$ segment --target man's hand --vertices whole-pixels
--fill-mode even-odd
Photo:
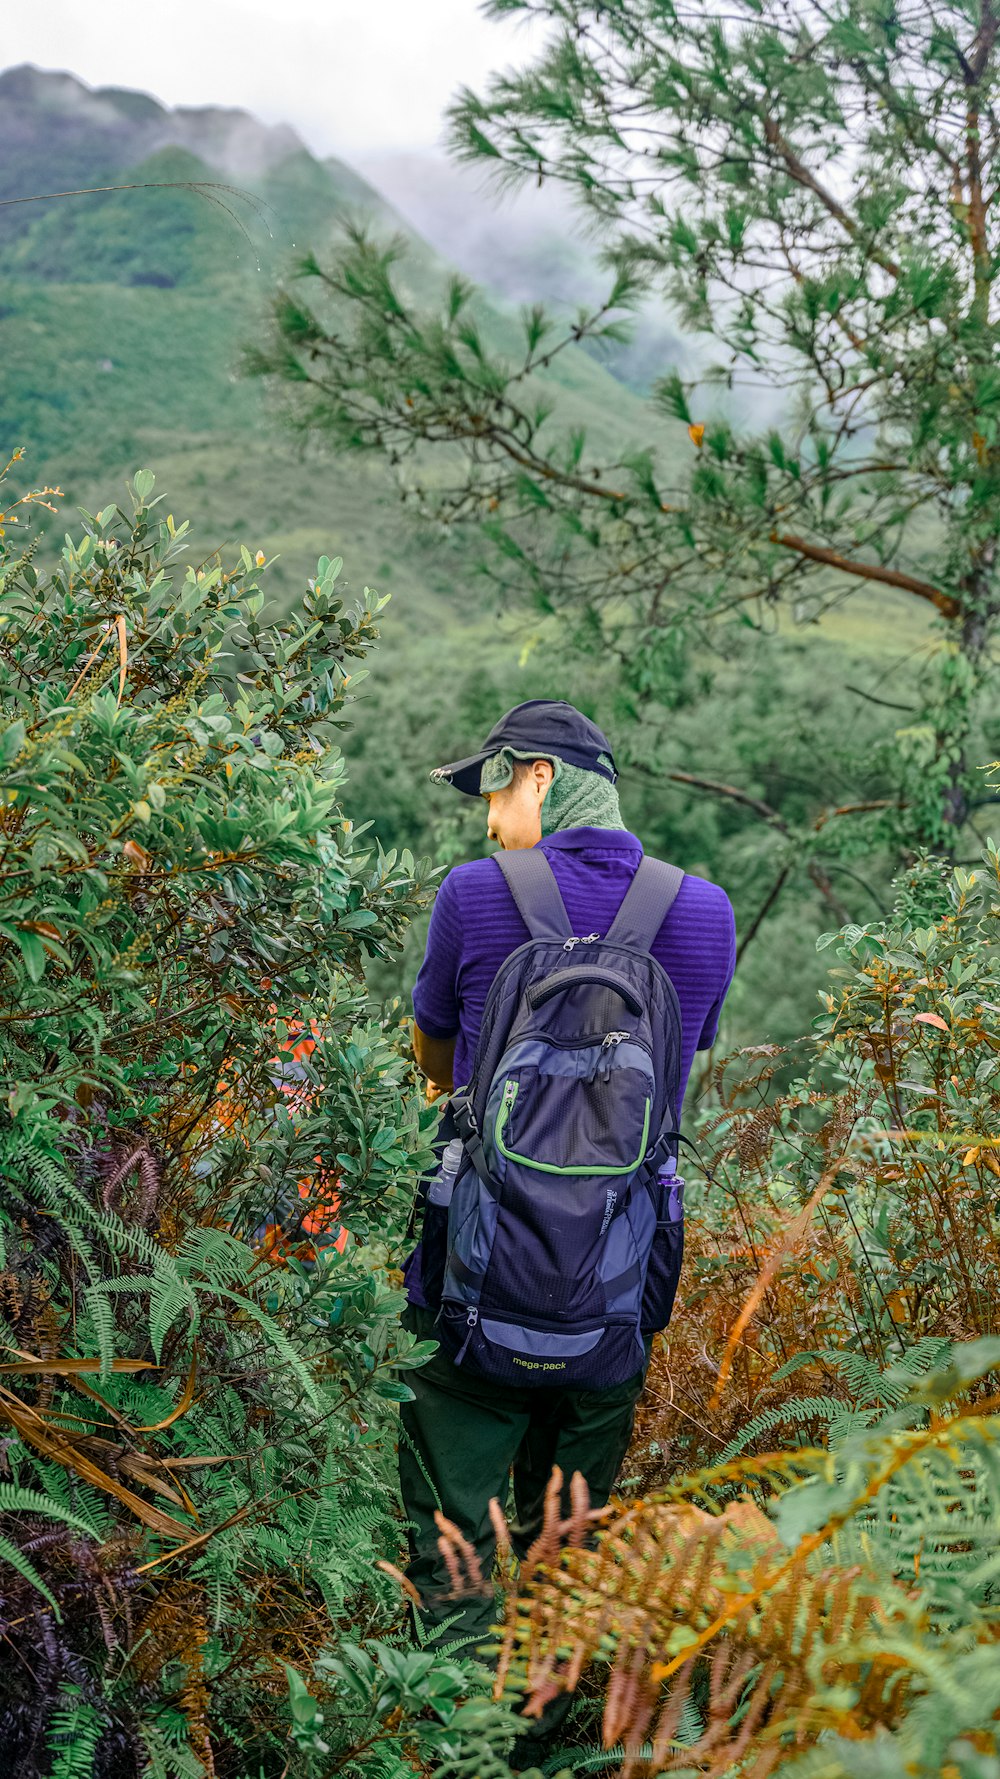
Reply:
[[[429,1102],[453,1091],[454,1057],[456,1038],[435,1039],[422,1032],[414,1020],[413,1025],[413,1054],[418,1067],[428,1078],[427,1097]]]

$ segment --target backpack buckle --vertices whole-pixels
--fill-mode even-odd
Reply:
[[[479,1134],[478,1126],[475,1113],[469,1099],[465,1098],[459,1099],[453,1098],[451,1103],[455,1123],[463,1139]]]

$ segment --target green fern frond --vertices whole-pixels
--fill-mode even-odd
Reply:
[[[83,1516],[41,1492],[6,1482],[0,1482],[0,1513],[23,1513],[42,1514],[60,1521],[72,1528],[92,1537],[100,1537],[100,1531]]]
[[[775,1432],[789,1423],[798,1424],[814,1421],[834,1422],[845,1413],[845,1404],[833,1397],[807,1397],[790,1399],[763,1410],[749,1422],[719,1455],[719,1464],[726,1464],[738,1456],[758,1438]]]
[[[0,1563],[6,1563],[32,1585],[45,1599],[55,1612],[57,1618],[61,1618],[60,1610],[53,1595],[35,1568],[13,1543],[0,1534]]]
[[[807,1356],[826,1364],[842,1375],[856,1404],[864,1408],[879,1407],[892,1408],[901,1404],[915,1380],[930,1371],[943,1360],[952,1343],[944,1337],[925,1336],[915,1342],[889,1366],[880,1366],[859,1353],[843,1349],[822,1349]]]
[[[147,1758],[142,1779],[205,1779],[204,1767],[190,1749],[178,1741],[170,1742],[158,1726],[146,1723],[140,1727]],[[187,1732],[182,1720],[180,1727],[182,1733]]]
[[[106,1725],[104,1719],[91,1703],[84,1699],[77,1688],[68,1684],[63,1687],[63,1696],[68,1702],[53,1712],[47,1730],[48,1749],[53,1758],[49,1779],[93,1779],[95,1755]]]
[[[322,1399],[311,1371],[305,1363],[300,1352],[273,1318],[251,1299],[227,1288],[215,1287],[216,1294],[232,1302],[255,1321],[273,1348],[297,1379],[309,1400],[317,1410],[322,1406]]]
[[[100,1357],[100,1376],[105,1379],[111,1375],[114,1359],[117,1355],[117,1340],[118,1334],[106,1288],[103,1284],[91,1284],[85,1288],[84,1296]]]
[[[197,1327],[198,1317],[197,1301],[186,1280],[177,1275],[166,1275],[158,1273],[151,1283],[149,1335],[150,1341],[157,1363],[161,1361],[163,1344],[167,1334],[177,1319],[186,1311],[190,1314],[193,1326]]]
[[[229,1231],[215,1226],[208,1226],[189,1231],[176,1257],[178,1270],[186,1277],[196,1272],[202,1275],[202,1281],[235,1287],[244,1282],[253,1257],[249,1247]]]

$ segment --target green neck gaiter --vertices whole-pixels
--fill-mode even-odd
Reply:
[[[554,777],[542,808],[542,837],[568,829],[584,826],[625,831],[616,786],[602,774],[574,766],[558,758],[535,752],[505,748],[484,762],[481,770],[480,789],[484,795],[502,789],[512,781],[514,759],[529,761],[549,757],[554,770]]]

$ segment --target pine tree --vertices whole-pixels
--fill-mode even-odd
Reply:
[[[880,611],[890,588],[934,615],[938,635],[919,710],[890,739],[905,844],[954,848],[969,813],[976,766],[968,745],[985,708],[1000,601],[997,560],[1000,381],[996,368],[998,215],[997,24],[995,5],[892,4],[892,0],[739,0],[722,15],[699,0],[492,0],[487,11],[548,22],[547,44],[530,67],[494,77],[481,97],[464,92],[451,115],[456,152],[506,181],[560,181],[588,214],[614,275],[605,307],[565,329],[533,310],[519,362],[489,349],[468,290],[456,281],[439,316],[420,315],[394,275],[393,254],[356,235],[349,255],[330,269],[306,265],[335,300],[336,322],[292,295],[278,305],[276,342],[258,364],[305,385],[306,423],[406,464],[425,509],[486,523],[502,555],[502,575],[624,655],[632,686],[656,699],[677,669],[677,645],[781,604],[808,618],[852,592]],[[538,378],[565,343],[615,335],[630,305],[665,296],[692,330],[711,341],[711,369],[665,376],[652,391],[652,408],[687,427],[671,459],[643,440],[611,462],[557,424]],[[742,385],[746,404],[781,391],[784,415],[776,426],[736,425],[725,395]],[[425,445],[448,446],[447,472],[418,470]]]

